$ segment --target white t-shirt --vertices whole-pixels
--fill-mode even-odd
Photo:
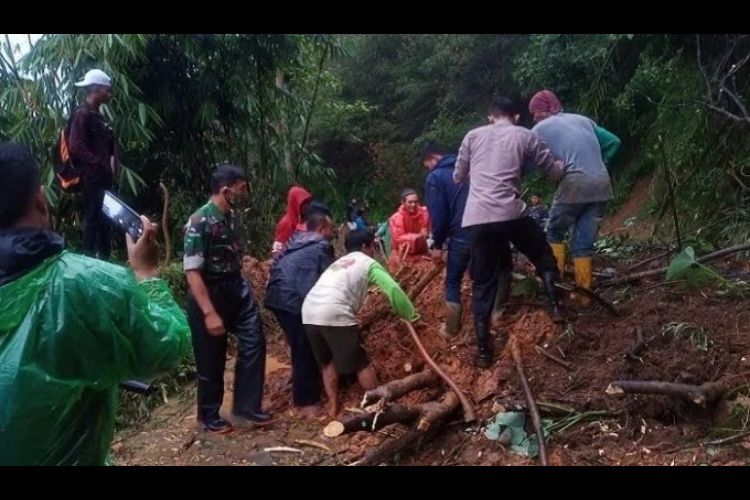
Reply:
[[[351,326],[357,324],[356,314],[362,305],[366,297],[369,284],[368,270],[377,261],[361,252],[352,252],[338,259],[324,272],[305,298],[302,308],[302,316],[303,324],[322,326]]]

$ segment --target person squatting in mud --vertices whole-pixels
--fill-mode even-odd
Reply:
[[[368,230],[355,230],[348,233],[345,238],[346,255],[338,259],[323,273],[307,295],[302,306],[302,320],[311,348],[322,371],[323,382],[328,399],[328,413],[333,418],[338,412],[337,400],[339,375],[356,373],[359,382],[364,390],[374,389],[378,384],[378,377],[365,352],[361,332],[357,322],[357,313],[366,299],[368,286],[375,285],[384,293],[398,316],[412,322],[418,321],[419,317],[410,299],[382,266],[373,257],[378,246],[374,234]]]

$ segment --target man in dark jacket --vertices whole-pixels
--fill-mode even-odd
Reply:
[[[83,80],[74,84],[85,89],[85,103],[74,111],[71,118],[69,137],[71,161],[82,173],[82,189],[84,209],[84,229],[82,245],[83,252],[105,260],[109,258],[110,250],[110,226],[101,209],[105,190],[111,189],[117,168],[117,159],[114,131],[105,121],[98,108],[111,99],[111,78],[99,69],[87,72]]]
[[[469,230],[462,228],[462,220],[469,189],[469,184],[456,184],[453,180],[453,173],[456,159],[455,155],[447,154],[445,150],[435,145],[427,145],[422,151],[421,157],[423,164],[430,172],[427,177],[425,191],[426,203],[432,226],[433,243],[430,249],[434,259],[439,260],[443,258],[443,247],[447,244],[447,257],[445,287],[446,309],[446,320],[440,329],[443,336],[454,336],[460,331],[462,310],[461,299],[461,282],[470,260],[470,245]]]
[[[265,306],[274,313],[286,336],[291,350],[292,368],[292,385],[293,403],[303,417],[315,417],[320,409],[319,403],[321,390],[320,372],[303,327],[301,313],[303,301],[320,276],[334,260],[334,254],[331,242],[334,232],[333,222],[329,216],[318,211],[309,215],[307,219],[307,231],[292,239],[286,249],[272,266],[266,293]]]

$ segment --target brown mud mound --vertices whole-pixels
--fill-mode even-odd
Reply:
[[[703,290],[683,291],[670,286],[650,287],[633,285],[628,292],[607,290],[607,299],[617,301],[622,313],[615,318],[596,305],[584,310],[569,306],[577,315],[566,325],[554,324],[543,306],[532,306],[522,298],[513,298],[495,329],[497,361],[488,371],[473,367],[474,345],[468,280],[463,284],[463,330],[456,338],[445,339],[438,334],[444,316],[443,271],[421,293],[414,302],[422,318],[416,329],[425,348],[475,404],[479,420],[473,427],[462,423],[459,411],[443,431],[419,450],[400,458],[402,464],[440,465],[455,464],[496,465],[536,464],[536,460],[516,455],[483,435],[484,426],[499,408],[525,402],[510,353],[508,338],[518,343],[531,389],[538,401],[574,409],[583,418],[548,437],[549,462],[554,465],[743,464],[749,460],[748,444],[740,440],[719,446],[703,446],[699,441],[715,438],[709,434],[723,416],[684,401],[656,395],[607,395],[604,390],[615,380],[654,380],[698,385],[750,370],[750,312],[743,301],[722,298]],[[265,407],[280,419],[275,425],[264,429],[241,428],[227,436],[211,436],[196,431],[194,401],[172,401],[157,410],[146,428],[118,435],[113,448],[113,462],[121,464],[345,464],[358,460],[384,442],[403,435],[407,429],[398,423],[373,433],[361,432],[330,439],[321,433],[328,419],[306,420],[296,417],[291,406],[291,376],[288,348],[271,315],[264,314],[268,343],[268,353]],[[405,327],[395,318],[381,293],[372,291],[361,313],[365,347],[382,383],[399,378],[422,368],[422,361]],[[355,380],[345,380],[340,394],[341,419],[358,409],[363,393]],[[405,289],[410,290],[434,265],[422,260],[398,276]],[[264,291],[268,263],[247,260],[245,267],[260,297]],[[442,384],[409,393],[398,402],[412,404],[435,399],[445,390]],[[625,355],[635,342],[636,327],[649,342],[639,355],[643,362],[627,360]],[[537,345],[571,364],[570,370],[536,352]],[[225,414],[231,404],[231,359],[227,370]],[[563,413],[542,415],[555,421],[569,417]],[[278,446],[295,448],[300,452],[272,451]]]

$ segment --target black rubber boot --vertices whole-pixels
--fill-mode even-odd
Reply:
[[[542,275],[545,291],[552,309],[553,318],[556,322],[565,320],[560,309],[557,289],[555,285],[557,277],[557,271],[545,271]]]
[[[511,271],[501,271],[498,281],[498,285],[492,317],[492,323],[498,322],[502,314],[503,310],[509,299],[511,292],[512,276]]]
[[[478,353],[475,359],[475,365],[479,368],[488,368],[493,364],[494,358],[494,349],[493,340],[487,323],[483,322],[475,322],[475,331],[477,339]]]

